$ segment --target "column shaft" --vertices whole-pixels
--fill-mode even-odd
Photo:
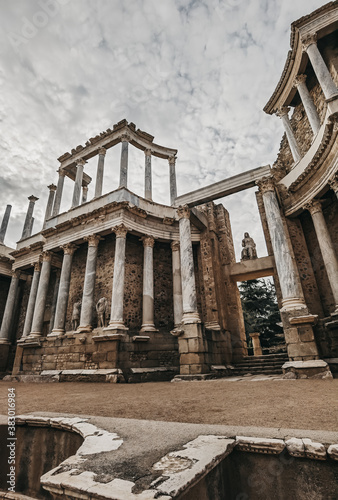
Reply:
[[[152,177],[151,156],[151,150],[145,150],[145,198],[149,200],[152,200]]]
[[[317,78],[326,99],[329,99],[334,96],[338,95],[337,87],[334,82],[323,58],[317,46],[316,41],[316,37],[312,36],[305,40],[304,39],[303,45],[308,55]]]
[[[124,137],[122,137],[121,150],[120,172],[120,180],[119,187],[123,187],[127,188],[128,172],[128,139]]]
[[[54,327],[56,309],[60,279],[61,269],[56,269],[55,275],[55,281],[52,300],[51,309],[50,321],[49,325],[49,329],[48,334],[49,332],[50,334]]]
[[[295,162],[299,161],[301,158],[301,152],[298,145],[292,129],[291,124],[288,117],[288,112],[289,108],[282,108],[277,114],[282,120],[290,148],[293,158]]]
[[[28,303],[27,305],[25,321],[22,336],[22,338],[28,336],[31,330],[37,294],[41,269],[41,265],[39,261],[34,267],[34,271],[32,280]]]
[[[78,332],[90,332],[92,329],[92,321],[94,301],[94,295],[96,275],[97,256],[98,252],[98,245],[101,238],[97,235],[93,235],[86,238],[88,241],[88,249],[86,265],[84,284],[80,320],[80,324],[78,328]]]
[[[306,75],[299,75],[296,79],[295,85],[298,91],[306,113],[311,127],[314,134],[318,133],[320,126],[320,121],[318,113],[311,96],[305,83]]]
[[[150,236],[146,236],[142,238],[144,247],[143,274],[143,299],[142,322],[141,332],[157,331],[154,324],[154,291],[153,268],[153,254],[154,238]]]
[[[42,332],[43,323],[48,289],[50,276],[51,266],[51,254],[45,252],[42,257],[43,259],[40,277],[36,299],[31,329],[30,336],[36,337],[37,336],[41,336]]]
[[[44,224],[43,224],[45,227],[46,220],[51,217],[52,213],[53,205],[54,204],[55,192],[57,188],[54,184],[52,184],[48,186],[49,190],[49,195],[48,199],[45,213]]]
[[[170,186],[170,202],[173,207],[175,200],[177,196],[177,192],[176,175],[175,167],[176,157],[172,156],[173,157],[169,157],[169,166]]]
[[[94,195],[96,198],[101,196],[102,194],[103,185],[104,167],[105,157],[106,153],[106,149],[104,148],[100,148],[99,151],[99,156],[98,161],[97,172],[95,188],[95,195]]]
[[[31,234],[32,228],[33,226],[32,219],[35,203],[35,202],[39,199],[34,196],[33,195],[28,198],[29,200],[29,204],[24,224],[22,235],[22,239],[29,237]]]
[[[52,213],[52,217],[53,217],[59,214],[60,210],[61,203],[63,190],[65,175],[63,171],[59,169],[59,175],[56,193],[55,196],[53,209]]]
[[[11,205],[7,205],[6,208],[2,221],[0,231],[0,244],[3,244],[4,242],[5,237],[7,229],[11,211],[12,207]]]
[[[173,283],[173,295],[174,317],[174,323],[175,327],[181,324],[182,320],[183,313],[182,290],[181,272],[180,261],[180,255],[179,242],[174,240],[171,244],[172,252],[172,261]]]
[[[83,176],[83,171],[85,162],[83,160],[79,160],[76,165],[77,170],[76,171],[76,176],[74,184],[73,196],[72,201],[72,208],[78,206],[80,202],[81,189]]]
[[[0,344],[6,344],[10,342],[10,336],[15,307],[16,299],[18,288],[20,275],[20,271],[13,271],[12,277],[8,294],[2,322],[0,334]]]

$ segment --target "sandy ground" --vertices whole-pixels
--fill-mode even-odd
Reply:
[[[28,413],[34,411],[67,412],[82,415],[143,419],[177,422],[198,423],[242,426],[285,427],[291,428],[338,431],[338,379],[330,380],[295,380],[235,381],[223,380],[172,383],[167,382],[136,384],[62,383],[12,383],[0,381],[0,414],[7,414],[7,388],[13,385],[16,389],[16,414]]]

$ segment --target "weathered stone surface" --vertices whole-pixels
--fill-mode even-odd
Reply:
[[[277,439],[270,439],[250,437],[240,436],[236,436],[236,449],[240,451],[247,451],[259,453],[278,454],[282,452],[285,448],[285,444],[283,440]]]

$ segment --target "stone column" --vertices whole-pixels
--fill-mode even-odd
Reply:
[[[151,157],[151,149],[147,149],[144,151],[145,155],[145,198],[149,200],[152,200],[152,178]]]
[[[82,198],[81,202],[82,204],[87,202],[88,190],[88,185],[86,185],[82,187]]]
[[[276,112],[276,115],[282,119],[283,124],[286,134],[291,151],[293,158],[295,162],[299,161],[301,158],[301,152],[298,145],[292,129],[291,124],[288,117],[288,113],[290,109],[290,108],[286,107],[282,107],[279,111]]]
[[[39,198],[36,197],[32,195],[28,197],[29,203],[28,209],[26,215],[25,221],[22,234],[21,239],[27,238],[31,235],[32,225],[32,219],[35,203]]]
[[[319,200],[314,200],[303,207],[310,212],[315,229],[318,242],[321,252],[328,278],[335,302],[335,309],[334,314],[338,314],[338,261],[335,250],[323,213],[321,204]]]
[[[37,337],[41,336],[42,332],[43,323],[48,289],[50,276],[52,255],[50,252],[42,252],[42,264],[35,305],[32,323],[31,331],[29,337]]]
[[[65,327],[67,308],[69,293],[71,271],[73,256],[75,251],[78,247],[71,243],[62,246],[64,254],[61,271],[59,289],[56,310],[53,330],[49,335],[53,336],[57,335],[61,335],[65,333]]]
[[[58,172],[59,174],[57,189],[55,195],[54,204],[52,213],[52,217],[53,217],[59,214],[60,209],[63,190],[65,175],[66,175],[64,171],[59,168]]]
[[[81,311],[80,320],[80,324],[77,331],[80,332],[92,332],[92,321],[94,302],[94,294],[96,275],[96,270],[98,247],[99,242],[102,238],[99,235],[95,234],[84,238],[88,243],[88,249],[84,282]]]
[[[305,82],[307,76],[303,74],[304,75],[298,75],[295,79],[294,85],[297,89],[299,94],[309,121],[311,127],[314,134],[318,133],[320,126],[320,119],[312,98],[309,92]]]
[[[43,226],[45,226],[46,220],[50,218],[52,214],[53,205],[54,203],[55,193],[57,188],[56,185],[52,184],[48,186],[47,186],[49,190],[49,195],[46,208],[44,222]]]
[[[40,261],[34,264],[34,270],[29,297],[28,303],[27,305],[25,321],[23,330],[22,337],[23,338],[29,335],[31,331],[31,329],[33,318],[36,301],[38,288],[40,277],[41,269],[41,265]]]
[[[329,183],[330,187],[335,193],[338,199],[338,174],[336,174],[333,178],[329,180],[328,185]]]
[[[196,323],[200,323],[200,319],[197,308],[197,303],[195,277],[194,269],[193,252],[191,239],[190,216],[190,209],[186,206],[182,206],[177,209],[177,213],[179,218],[180,246],[181,275],[182,279],[183,318],[182,319],[183,324]]]
[[[83,174],[84,166],[86,162],[82,159],[78,159],[76,163],[76,176],[74,184],[73,196],[72,201],[72,208],[78,206],[80,202],[81,186],[82,186]]]
[[[143,269],[143,301],[141,333],[157,331],[154,324],[154,290],[153,267],[153,248],[155,241],[152,236],[145,236],[140,239],[143,241],[144,250]]]
[[[170,156],[168,160],[169,164],[170,184],[170,202],[173,207],[175,200],[177,196],[177,192],[176,175],[175,169],[176,157],[174,156]]]
[[[116,235],[116,241],[114,265],[113,283],[110,321],[108,327],[104,330],[129,330],[124,324],[123,315],[124,291],[125,261],[126,240],[127,228],[122,224],[112,229]]]
[[[253,333],[249,334],[252,339],[253,347],[253,355],[256,356],[260,356],[263,354],[260,342],[260,333]]]
[[[323,91],[325,98],[328,99],[338,95],[338,91],[329,71],[321,54],[318,49],[317,44],[317,34],[310,34],[305,37],[302,41],[303,46],[303,50],[307,53],[319,83]]]
[[[4,244],[4,241],[7,229],[11,211],[12,207],[11,205],[7,205],[6,208],[5,213],[2,220],[0,231],[0,244]]]
[[[173,294],[174,316],[174,322],[175,328],[182,323],[183,310],[182,293],[181,269],[180,264],[180,246],[179,241],[174,241],[171,243],[172,255],[172,261],[173,283]]]
[[[128,134],[126,134],[121,136],[121,144],[122,142],[121,149],[120,171],[120,180],[119,187],[123,187],[127,188],[128,170],[128,150],[129,140],[130,138]]]
[[[57,268],[55,270],[55,280],[53,294],[51,306],[50,317],[49,328],[48,332],[49,334],[53,330],[55,318],[56,309],[60,279],[61,269]]]
[[[10,336],[15,307],[17,293],[19,284],[20,274],[20,270],[16,270],[12,272],[12,277],[10,286],[6,302],[0,333],[0,344],[10,344]]]
[[[98,152],[99,154],[97,170],[96,182],[95,187],[95,192],[94,197],[96,198],[101,196],[102,194],[103,183],[104,169],[104,164],[106,152],[107,150],[103,147],[101,147]]]

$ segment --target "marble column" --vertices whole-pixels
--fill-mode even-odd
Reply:
[[[183,324],[201,323],[197,308],[197,302],[195,278],[192,243],[191,239],[190,216],[190,209],[186,206],[180,206],[177,210],[179,221],[180,245],[181,276],[182,280],[183,315],[182,320]]]
[[[309,92],[305,82],[307,76],[303,74],[304,75],[299,75],[295,78],[294,85],[297,89],[299,94],[309,121],[311,127],[314,134],[318,133],[320,126],[320,119],[316,108],[312,98]]]
[[[87,202],[88,192],[88,185],[84,185],[82,188],[82,198],[81,202],[82,204]]]
[[[41,265],[40,261],[34,264],[34,270],[28,302],[26,311],[26,315],[23,329],[22,338],[26,337],[30,334],[35,306],[41,270]]]
[[[61,269],[57,268],[55,270],[55,280],[53,294],[51,308],[50,317],[49,328],[48,332],[49,334],[53,330],[55,318],[56,309],[60,279]]]
[[[39,198],[36,197],[32,195],[28,197],[29,203],[28,209],[27,211],[25,220],[22,234],[21,239],[27,238],[31,235],[32,227],[32,219],[35,203]]]
[[[99,241],[102,239],[99,235],[95,234],[84,238],[88,243],[88,248],[86,266],[81,309],[80,322],[77,332],[92,332],[92,321],[94,302],[94,295],[96,275],[96,270],[98,250]]]
[[[116,240],[114,264],[113,285],[112,291],[111,312],[110,321],[108,327],[104,330],[117,330],[115,329],[129,330],[124,324],[123,315],[124,291],[125,261],[127,228],[122,224],[112,229],[116,235]]]
[[[80,199],[81,189],[83,178],[83,172],[86,161],[82,159],[78,159],[76,163],[76,176],[74,184],[72,203],[72,208],[77,207],[80,203]]]
[[[119,187],[123,187],[127,188],[128,172],[128,151],[129,141],[130,137],[126,134],[121,136],[121,150],[120,171],[120,180]]]
[[[329,99],[335,96],[338,96],[338,90],[334,82],[323,58],[317,47],[317,34],[311,34],[302,39],[303,50],[307,53],[316,76],[326,99]]]
[[[20,274],[20,270],[12,271],[12,276],[10,286],[7,297],[3,318],[1,326],[0,335],[0,344],[10,344],[10,336],[14,314],[16,299],[19,284]]]
[[[42,264],[36,299],[34,311],[31,328],[30,337],[37,337],[41,336],[42,332],[43,323],[48,289],[50,276],[52,255],[50,252],[42,252]]]
[[[283,124],[286,134],[292,155],[295,162],[299,161],[301,158],[301,152],[294,135],[288,115],[290,108],[286,107],[282,107],[279,111],[276,112],[276,115],[282,119]]]
[[[62,264],[56,310],[53,331],[48,335],[53,336],[61,335],[65,333],[65,328],[67,309],[69,294],[70,281],[72,264],[73,257],[74,253],[78,247],[71,243],[62,246],[64,253]]]
[[[269,232],[271,237],[271,241],[282,294],[282,305],[284,311],[300,308],[306,308],[302,290],[300,284],[297,268],[292,256],[292,251],[290,242],[284,226],[275,191],[274,182],[272,178],[267,178],[256,182],[262,194]]]
[[[171,155],[168,159],[169,165],[170,186],[170,202],[173,207],[175,200],[177,196],[176,172],[175,170],[176,158],[176,157]]]
[[[103,185],[104,167],[105,157],[106,153],[106,149],[103,147],[101,147],[98,152],[99,152],[96,180],[94,197],[96,198],[101,196],[102,194]]]
[[[46,208],[44,222],[43,226],[45,226],[46,220],[50,218],[52,214],[53,205],[54,203],[55,193],[57,188],[56,185],[52,184],[48,186],[47,186],[49,190],[49,194]]]
[[[152,177],[151,156],[151,149],[147,149],[144,151],[145,155],[145,199],[152,200]]]
[[[56,191],[55,196],[53,209],[52,213],[52,217],[53,217],[59,214],[60,210],[61,203],[63,190],[65,175],[65,171],[61,170],[61,168],[60,167],[58,171],[59,175],[58,182]]]
[[[183,310],[182,293],[181,269],[180,264],[180,246],[179,241],[174,241],[171,243],[172,255],[172,262],[173,284],[173,295],[174,317],[174,326],[176,327],[182,323]]]
[[[7,205],[6,208],[2,221],[0,231],[0,244],[4,244],[4,241],[7,230],[9,220],[12,207],[11,205]]]
[[[153,249],[155,241],[152,236],[145,236],[140,239],[143,241],[144,252],[143,267],[143,297],[142,320],[141,333],[157,331],[154,324],[154,289],[153,266]]]
[[[338,199],[338,174],[336,174],[333,178],[328,181],[328,183],[330,187],[335,193]]]
[[[338,261],[333,243],[324,217],[321,204],[319,200],[312,200],[312,202],[308,203],[304,208],[310,212],[315,229],[318,242],[322,256],[335,303],[335,309],[334,313],[338,315]]]
[[[260,333],[256,332],[258,333],[252,333],[248,335],[252,338],[253,350],[253,355],[256,356],[260,356],[263,354],[260,341]]]

